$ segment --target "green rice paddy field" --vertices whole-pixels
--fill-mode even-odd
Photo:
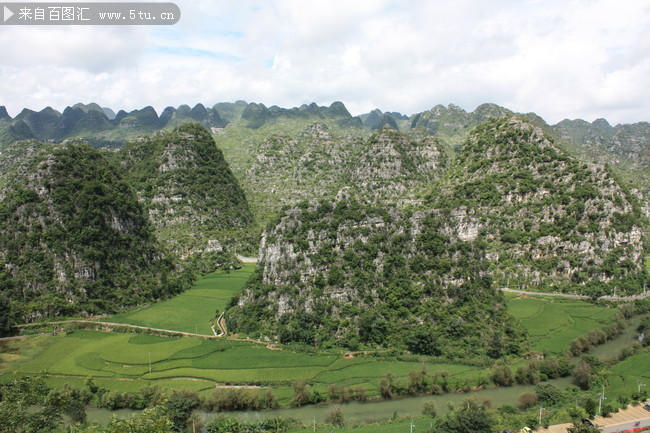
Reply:
[[[330,384],[364,387],[369,398],[377,395],[379,382],[389,371],[405,382],[409,373],[426,367],[429,373],[446,371],[451,385],[468,384],[472,386],[490,373],[486,369],[455,364],[428,364],[370,357],[344,358],[342,350],[315,354],[298,353],[289,349],[271,350],[260,343],[200,337],[163,337],[138,334],[75,330],[65,335],[38,335],[6,343],[0,354],[0,381],[8,381],[17,375],[44,374],[51,385],[62,386],[66,383],[82,387],[85,378],[92,376],[98,385],[120,391],[135,391],[145,386],[156,385],[166,388],[185,389],[206,393],[218,386],[229,385],[272,386],[281,403],[287,404],[293,394],[290,385],[293,380],[304,379],[313,384],[314,389],[325,394]],[[210,274],[198,281],[193,288],[182,294],[144,309],[107,318],[102,320],[187,332],[198,332],[207,336],[213,335],[210,326],[217,312],[222,312],[231,296],[239,291],[253,269],[253,265],[245,265],[242,269],[231,272]],[[554,354],[562,353],[573,339],[607,323],[616,313],[616,309],[580,301],[537,298],[523,298],[508,294],[508,303],[511,313],[528,332],[533,350]],[[612,375],[613,386],[622,390],[632,381],[640,380],[644,366],[650,365],[650,359],[646,354],[640,358],[634,357],[616,366]]]
[[[583,301],[575,300],[560,300],[547,297],[520,297],[510,293],[505,296],[508,300],[508,310],[519,323],[528,333],[533,350],[551,354],[561,354],[575,338],[586,334],[592,329],[601,328],[611,321],[618,311],[614,308],[608,308]]]
[[[229,272],[216,272],[205,276],[197,281],[192,288],[182,294],[144,309],[134,312],[115,315],[107,319],[112,322],[130,324],[155,328],[209,335],[213,335],[211,328],[212,322],[225,308],[232,296],[241,290],[244,283],[253,271],[256,264],[244,264],[241,269]]]

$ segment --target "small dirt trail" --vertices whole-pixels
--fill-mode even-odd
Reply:
[[[559,293],[536,292],[528,291],[506,288],[496,288],[499,290],[506,292],[527,295],[547,296],[556,297],[568,298],[573,299],[591,299],[591,297],[586,295],[571,294]],[[619,301],[631,301],[635,300],[644,299],[650,296],[650,292],[645,292],[645,293],[636,295],[623,297],[619,296],[613,296],[607,295],[596,298],[600,300]]]
[[[217,325],[219,328],[220,332],[218,335],[217,333],[214,325],[211,327],[215,337],[222,337],[226,335],[227,333],[226,322],[224,318],[224,313],[221,313],[221,314],[217,320]]]
[[[239,255],[237,255],[237,257],[241,262],[246,263],[256,263],[258,262],[258,258],[256,257],[247,257]]]

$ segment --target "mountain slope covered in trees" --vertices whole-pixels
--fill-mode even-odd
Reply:
[[[233,260],[231,247],[229,253],[225,251],[224,242],[234,246],[253,242],[246,228],[251,226],[253,219],[246,197],[237,180],[232,173],[220,150],[207,130],[196,122],[177,127],[173,131],[130,143],[114,155],[125,174],[125,178],[139,195],[159,238],[169,250],[184,258],[202,258],[211,270]]]
[[[153,229],[133,191],[114,165],[103,154],[84,143],[70,142],[63,145],[38,147],[26,159],[18,160],[11,176],[4,183],[0,206],[0,289],[15,321],[29,321],[40,317],[86,313],[101,313],[166,297],[185,288],[187,284],[154,236]]]
[[[423,199],[414,198],[406,204],[384,200],[373,202],[370,187],[359,196],[353,187],[342,189],[336,198],[303,202],[287,208],[262,234],[259,269],[228,311],[229,324],[236,331],[272,336],[284,342],[297,341],[310,344],[377,345],[402,346],[419,353],[440,354],[443,346],[451,356],[480,355],[498,356],[519,350],[517,333],[503,309],[503,300],[495,288],[507,285],[538,290],[579,292],[594,295],[609,293],[637,293],[642,291],[647,277],[643,267],[642,216],[633,196],[620,187],[602,165],[581,163],[556,147],[541,129],[514,117],[492,120],[474,129],[452,164],[439,181],[428,181],[429,191]],[[414,173],[422,171],[414,164],[409,169]],[[374,173],[369,164],[364,173]]]

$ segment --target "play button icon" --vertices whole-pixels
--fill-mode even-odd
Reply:
[[[9,9],[5,6],[4,7],[4,22],[5,22],[15,14]]]

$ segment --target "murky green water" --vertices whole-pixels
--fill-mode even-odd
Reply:
[[[340,405],[347,421],[379,420],[391,418],[396,411],[400,415],[420,415],[425,401],[435,401],[439,413],[447,413],[449,403],[456,405],[461,404],[463,399],[470,396],[475,397],[480,401],[489,400],[494,408],[507,404],[516,404],[518,395],[526,391],[534,391],[535,386],[524,386],[519,385],[505,388],[499,388],[463,393],[451,393],[435,396],[412,397],[392,400],[361,403],[356,402]],[[289,408],[270,411],[203,413],[203,417],[207,422],[218,416],[224,416],[249,420],[263,419],[273,417],[291,417],[307,423],[311,421],[322,422],[333,405],[314,405],[298,408]],[[88,420],[106,424],[111,416],[128,417],[138,411],[128,410],[109,411],[105,409],[87,408]],[[551,381],[556,386],[563,388],[570,384],[570,377]]]
[[[447,413],[449,403],[457,406],[467,397],[474,397],[480,401],[489,400],[494,408],[507,404],[515,405],[520,394],[526,391],[534,391],[535,386],[518,386],[497,388],[464,393],[450,393],[436,396],[432,395],[363,403],[356,402],[340,405],[343,411],[346,420],[355,421],[361,421],[370,419],[379,420],[391,418],[396,411],[400,415],[420,415],[424,402],[434,401],[439,413]],[[321,422],[334,405],[324,405],[282,409],[271,411],[249,412],[227,412],[216,414],[206,414],[207,421],[221,415],[253,420],[279,416],[294,418],[304,422],[312,421]],[[563,389],[571,383],[570,377],[551,381],[555,385]]]

